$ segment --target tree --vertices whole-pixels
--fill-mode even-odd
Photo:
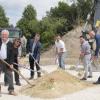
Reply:
[[[17,23],[17,27],[18,27],[22,30],[23,34],[27,37],[32,36],[32,34],[36,32],[35,30],[33,33],[33,29],[37,28],[36,27],[34,28],[35,25],[33,25],[39,22],[36,20],[36,11],[32,5],[28,5],[24,10],[22,17]]]
[[[92,1],[93,0],[77,0],[77,7],[78,17],[79,21],[80,19],[85,20],[86,20],[87,14],[91,11]]]
[[[5,14],[4,10],[2,6],[0,6],[0,27],[3,28],[4,28],[9,26],[8,19]]]
[[[61,19],[66,19],[66,22],[65,22],[67,26],[72,27],[75,22],[76,24],[77,14],[77,6],[75,4],[71,5],[71,6],[66,3],[62,2],[60,2],[59,1],[58,6],[59,7],[51,8],[50,12],[47,12],[47,16],[52,17],[58,18]]]
[[[24,18],[30,21],[31,20],[36,19],[36,11],[32,5],[28,5],[25,9],[23,13],[23,18]]]

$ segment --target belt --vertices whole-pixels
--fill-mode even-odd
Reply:
[[[92,53],[90,53],[85,53],[85,55],[88,55]]]

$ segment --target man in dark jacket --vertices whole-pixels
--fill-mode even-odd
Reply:
[[[0,59],[4,60],[9,64],[11,65],[9,66],[5,65],[7,64],[2,63],[2,61],[0,61],[0,63],[2,66],[4,70],[5,75],[9,86],[8,85],[8,90],[10,95],[16,95],[16,93],[14,91],[13,76],[12,72],[13,64],[13,55],[11,51],[12,51],[13,44],[9,41],[8,36],[9,38],[9,31],[7,30],[3,30],[1,33],[0,49]]]
[[[29,57],[30,69],[34,70],[34,66],[35,68],[34,63],[36,66],[37,71],[41,70],[40,69],[39,63],[40,59],[40,54],[41,46],[40,39],[40,35],[37,33],[36,32],[35,38],[30,41],[29,48],[29,53],[30,51]],[[30,79],[33,79],[34,75],[34,73],[32,70],[30,74]],[[37,72],[38,77],[41,77],[41,73],[39,72]]]

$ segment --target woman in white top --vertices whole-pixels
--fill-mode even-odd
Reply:
[[[66,53],[66,50],[64,41],[62,40],[60,35],[57,35],[56,38],[55,44],[56,50],[56,54],[58,59],[59,67],[63,69],[65,69],[65,65],[64,61]]]

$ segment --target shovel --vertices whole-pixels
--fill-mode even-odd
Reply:
[[[30,86],[33,86],[22,74],[14,68],[11,69],[14,71],[22,77]],[[7,62],[2,59],[0,59],[3,63],[5,63],[9,68],[10,66],[11,65],[7,63]]]

